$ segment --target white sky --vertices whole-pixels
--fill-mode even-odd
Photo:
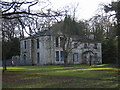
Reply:
[[[76,16],[76,17],[78,20],[82,19],[86,19],[86,20],[90,18],[96,14],[95,11],[99,8],[99,4],[104,3],[104,4],[108,4],[112,2],[113,1],[118,1],[116,0],[39,0],[42,1],[48,1],[52,3],[48,6],[49,9],[49,6],[52,10],[56,9],[55,10],[59,9],[57,10],[61,9],[66,6],[71,6],[69,7],[76,6],[78,3],[79,5],[77,9]],[[46,6],[46,3],[41,3],[43,4],[39,4],[42,6]],[[37,7],[33,7],[34,10],[40,9]],[[25,0],[28,1],[34,1],[32,0]],[[10,1],[12,0],[8,0],[6,1]],[[5,1],[7,0],[3,0]],[[51,7],[52,5],[52,9]]]
[[[65,6],[69,5],[70,6],[74,4],[76,5],[78,2],[79,5],[77,9],[76,17],[79,19],[87,19],[91,18],[94,14],[95,16],[95,12],[98,8],[100,3],[103,3],[108,4],[112,2],[113,1],[118,1],[116,0],[49,0],[52,4],[53,8],[51,9],[57,9],[58,7],[58,9]]]

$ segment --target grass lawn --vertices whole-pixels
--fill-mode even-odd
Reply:
[[[118,68],[114,67],[114,65],[103,64],[101,65],[91,65],[93,66],[85,65],[70,65],[67,67],[62,66],[64,65],[49,65],[31,66],[20,66],[10,67],[6,68],[8,69],[4,74],[3,72],[2,80],[3,78],[2,85],[3,83],[3,88],[117,88],[118,86],[118,71],[120,71]]]

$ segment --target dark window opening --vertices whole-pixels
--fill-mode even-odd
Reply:
[[[84,56],[83,59],[83,64],[86,64],[87,62],[87,56]]]
[[[24,62],[25,65],[26,63],[26,55],[23,56]]]
[[[56,47],[58,47],[59,43],[59,37],[56,37]]]
[[[84,48],[87,48],[87,43],[85,43],[84,46]]]
[[[24,41],[24,47],[26,50],[26,41]]]
[[[40,55],[38,51],[37,56],[37,63],[41,62],[40,61]]]
[[[94,49],[97,49],[97,43],[94,44]]]
[[[56,51],[56,61],[59,61],[59,51]]]
[[[77,48],[78,46],[78,44],[76,43],[74,43],[74,48]]]
[[[63,44],[64,41],[64,38],[62,37],[60,37],[60,47],[63,47],[64,42]]]
[[[39,39],[37,39],[37,48],[39,48]]]

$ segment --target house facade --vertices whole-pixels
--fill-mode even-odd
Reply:
[[[33,64],[38,65],[55,64],[64,64],[64,61],[63,50],[61,46],[62,43],[60,43],[61,41],[61,35],[58,36],[60,37],[57,37],[51,34],[50,30],[46,30],[38,34],[25,38],[20,41],[20,61],[21,65],[31,65]],[[90,64],[88,63],[97,64],[101,64],[102,62],[102,58],[101,43],[86,43],[88,42],[82,43],[78,42],[75,37],[73,37],[71,38],[72,42],[71,51],[68,56],[68,64]],[[77,44],[80,43],[79,45]]]

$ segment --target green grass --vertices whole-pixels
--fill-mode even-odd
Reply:
[[[4,73],[3,74],[3,88],[117,88],[118,86],[118,71],[119,69],[113,65],[103,64],[101,65],[91,65],[93,66],[85,65],[70,65],[67,67],[62,66],[64,65],[49,65],[31,66],[20,66],[10,67],[6,68],[9,69]]]

